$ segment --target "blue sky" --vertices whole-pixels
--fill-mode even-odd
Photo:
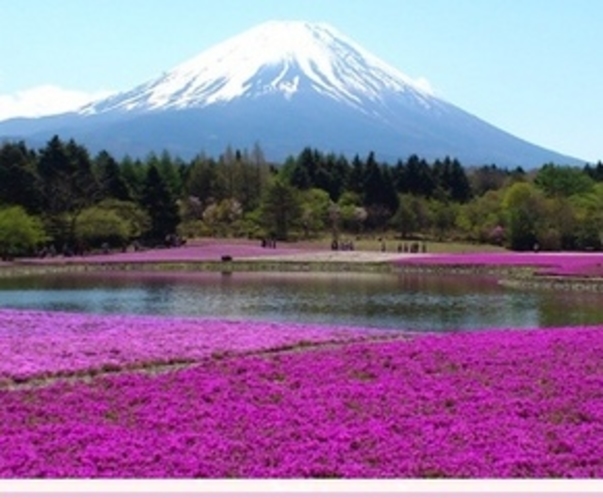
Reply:
[[[387,62],[413,78],[425,78],[438,96],[505,130],[534,143],[590,161],[603,160],[603,1],[591,0],[163,0],[0,0],[0,120],[12,115],[48,113],[68,107],[110,91],[125,90],[154,77],[219,42],[269,19],[326,21]]]

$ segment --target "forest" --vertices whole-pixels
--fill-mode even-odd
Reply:
[[[519,167],[511,169],[494,165],[464,166],[449,156],[430,162],[414,155],[391,164],[379,160],[374,153],[350,158],[307,147],[281,164],[268,163],[258,143],[249,150],[229,147],[217,158],[200,154],[189,162],[164,152],[143,158],[114,158],[105,150],[92,157],[84,145],[55,136],[37,151],[18,141],[5,141],[0,147],[0,255],[3,259],[60,252],[67,255],[101,250],[125,250],[128,246],[143,247],[171,245],[197,237],[239,237],[288,241],[328,237],[335,241],[347,238],[385,235],[403,240],[449,240],[501,245],[514,250],[600,250],[603,224],[603,163],[587,164],[582,168],[548,164],[528,173]]]

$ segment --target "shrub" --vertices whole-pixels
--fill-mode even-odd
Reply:
[[[27,214],[25,210],[19,206],[14,207],[0,208],[0,256],[4,260],[19,256],[29,255],[35,251],[36,247],[45,242],[47,238],[41,222],[38,218]]]

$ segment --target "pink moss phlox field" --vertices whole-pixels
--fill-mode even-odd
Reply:
[[[365,342],[307,351],[303,354],[289,352],[213,359],[190,368],[151,376],[133,372],[96,378],[90,383],[57,383],[36,390],[0,390],[0,477],[83,477],[348,478],[512,478],[603,477],[603,330],[599,327],[522,331],[506,331],[421,337],[410,341]]]
[[[473,253],[451,254],[437,254],[426,256],[420,256],[415,258],[398,260],[395,264],[480,266],[525,266],[542,268],[539,273],[553,275],[584,276],[603,276],[603,254],[599,253],[502,253]]]
[[[110,367],[121,368],[153,363],[164,364],[195,361],[212,355],[283,347],[305,342],[346,341],[366,335],[368,329],[349,327],[327,327],[213,319],[89,315],[84,314],[36,311],[0,310],[0,381],[22,381],[32,378],[86,372]]]
[[[301,249],[284,244],[280,244],[275,248],[262,248],[259,241],[251,241],[243,243],[230,243],[207,241],[207,242],[181,246],[176,248],[152,249],[136,252],[132,251],[111,253],[106,255],[102,254],[64,258],[60,256],[54,258],[34,259],[25,259],[21,260],[33,264],[43,264],[63,262],[72,263],[113,263],[117,264],[128,263],[190,262],[217,261],[223,256],[230,256],[234,258],[252,257],[299,253]]]

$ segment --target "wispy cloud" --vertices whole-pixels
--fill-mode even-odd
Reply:
[[[63,113],[75,110],[82,106],[95,100],[103,98],[112,93],[108,91],[87,92],[75,90],[66,89],[51,85],[44,85],[8,94],[0,94],[0,121],[14,117],[37,117]]]

